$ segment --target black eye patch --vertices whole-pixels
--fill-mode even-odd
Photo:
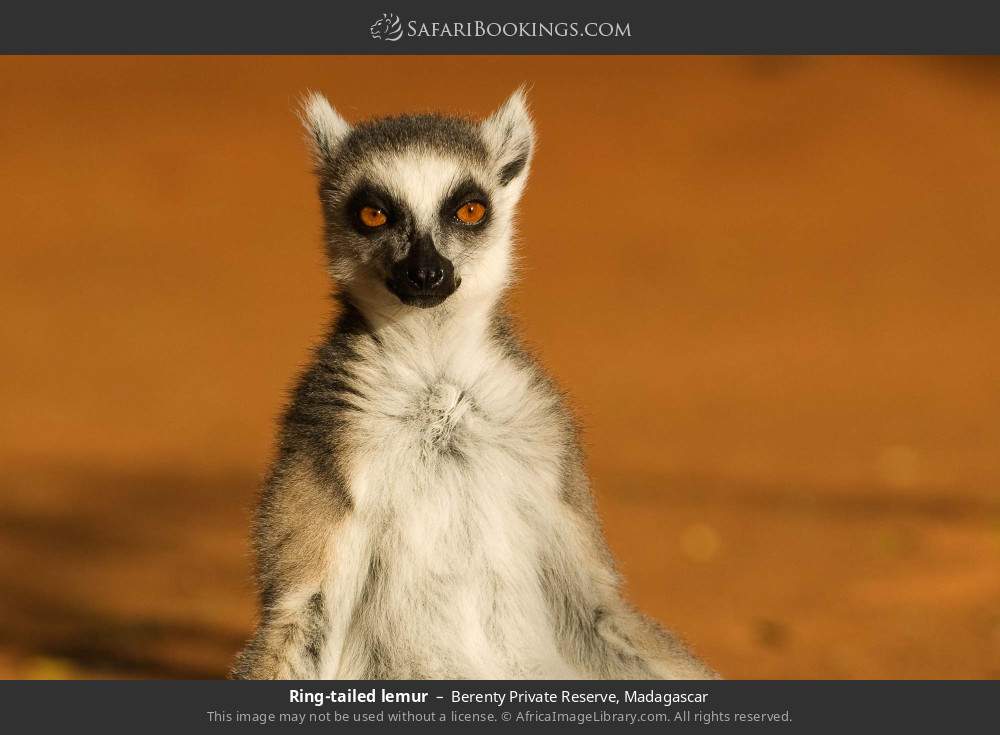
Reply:
[[[383,188],[369,184],[361,184],[350,196],[345,207],[345,215],[349,223],[354,229],[362,234],[371,234],[372,230],[363,223],[360,218],[360,213],[363,208],[370,207],[379,210],[384,213],[387,219],[385,227],[390,227],[399,222],[404,216],[404,208]]]
[[[441,205],[440,216],[445,222],[453,222],[455,218],[455,213],[461,206],[470,202],[478,202],[484,205],[486,209],[486,217],[484,217],[483,222],[489,217],[490,207],[490,199],[484,190],[471,177],[464,180],[456,187],[452,191]]]

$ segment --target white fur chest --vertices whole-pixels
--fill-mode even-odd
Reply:
[[[381,673],[399,677],[447,677],[574,676],[557,652],[538,573],[540,554],[555,528],[566,428],[558,419],[553,396],[538,385],[531,373],[476,333],[428,332],[408,333],[397,351],[394,334],[362,357],[347,433],[350,437],[349,490],[355,506],[343,532],[352,535],[358,557],[339,566],[341,576],[350,575],[359,600],[347,628],[345,651],[337,666],[339,676],[361,675],[372,650],[387,669]]]

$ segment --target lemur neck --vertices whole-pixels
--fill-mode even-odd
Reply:
[[[360,303],[353,297],[341,297],[344,308],[354,311],[361,319],[365,330],[389,352],[412,356],[414,360],[444,362],[460,354],[480,351],[492,337],[500,298],[490,299],[451,299],[436,307],[425,309],[383,302],[378,304],[368,302]]]

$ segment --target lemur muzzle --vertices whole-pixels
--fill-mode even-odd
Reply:
[[[427,308],[441,303],[457,289],[453,263],[438,252],[430,235],[422,235],[414,239],[406,256],[392,266],[388,287],[405,304]]]

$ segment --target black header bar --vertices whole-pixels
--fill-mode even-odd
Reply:
[[[25,0],[7,3],[0,13],[0,53],[166,54],[548,54],[861,54],[983,54],[1000,52],[1000,4],[981,0],[924,1],[920,0],[665,0],[580,1],[560,4],[511,0],[499,3],[374,1],[345,3],[334,0],[173,0],[168,3],[110,0]]]

